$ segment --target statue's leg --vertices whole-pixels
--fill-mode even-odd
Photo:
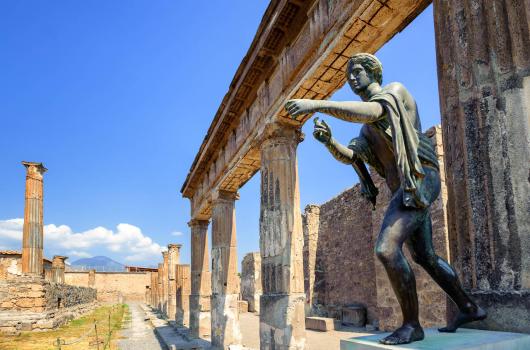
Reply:
[[[455,270],[443,259],[435,253],[432,242],[432,229],[430,212],[427,214],[421,225],[407,241],[407,244],[414,261],[423,267],[437,283],[448,295],[459,308],[459,313],[456,318],[448,323],[447,327],[438,330],[442,332],[454,332],[461,325],[472,321],[484,319],[486,316],[486,312],[476,305],[470,298],[463,289]]]
[[[424,335],[423,331],[419,323],[418,312],[418,302],[416,290],[415,276],[410,266],[403,253],[402,248],[403,244],[417,229],[421,219],[424,215],[424,210],[411,209],[403,206],[402,201],[402,193],[400,189],[394,196],[389,204],[376,245],[375,253],[386,269],[391,284],[402,310],[403,316],[403,325],[387,337],[381,340],[381,343],[390,345],[411,343],[410,342],[423,339]]]

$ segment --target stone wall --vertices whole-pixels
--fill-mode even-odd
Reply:
[[[13,279],[17,278],[22,276],[22,264],[21,253],[14,251],[10,251],[6,254],[5,252],[0,251],[0,280]],[[50,275],[52,265],[50,260],[44,259],[43,264],[44,274]]]
[[[119,302],[123,299],[125,301],[139,301],[143,302],[145,299],[145,291],[146,287],[151,285],[151,279],[149,273],[145,272],[96,272],[94,284],[93,288],[97,289],[97,297],[98,301],[107,302]],[[65,284],[87,287],[89,282],[89,272],[83,272],[65,271]]]
[[[68,320],[76,317],[85,312],[92,310],[95,305],[96,297],[96,291],[90,288],[73,286],[46,281],[42,278],[30,277],[23,276],[16,279],[0,281],[0,332],[15,333],[22,330],[45,330],[55,328]]]
[[[308,313],[339,318],[341,307],[353,304],[360,304],[366,306],[368,323],[378,324],[381,330],[389,330],[401,325],[401,311],[383,266],[374,255],[374,247],[390,197],[390,192],[383,179],[372,171],[374,182],[379,190],[376,209],[371,211],[371,204],[360,195],[360,185],[356,185],[327,202],[319,206],[312,205],[307,207],[303,218],[304,226],[304,269],[306,293],[309,305]],[[408,251],[404,248],[407,257],[412,266],[416,276],[420,310],[420,319],[423,325],[427,327],[444,324],[446,319],[447,300],[445,294],[421,268],[413,263]],[[446,207],[447,195],[444,176],[442,176],[442,192],[431,208],[433,228],[433,241],[437,254],[449,261],[448,248]],[[427,131],[436,149],[442,174],[444,174],[443,151],[441,140],[441,131],[439,127],[433,127]]]

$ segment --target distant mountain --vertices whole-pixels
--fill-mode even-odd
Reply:
[[[70,270],[85,270],[94,269],[97,271],[109,271],[113,272],[118,271],[125,271],[125,267],[124,265],[109,258],[105,256],[97,256],[89,258],[83,258],[75,261],[71,263]]]

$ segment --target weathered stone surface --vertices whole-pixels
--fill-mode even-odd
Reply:
[[[212,282],[211,337],[212,347],[216,349],[227,349],[232,346],[241,344],[241,335],[239,323],[238,301],[239,297],[239,279],[237,273],[236,223],[235,218],[235,200],[239,198],[237,193],[219,191],[214,199],[212,221]]]
[[[489,2],[482,0],[475,1],[471,7],[467,1],[451,0],[447,1],[435,0],[434,10],[439,86],[449,193],[448,208],[450,245],[452,260],[466,288],[500,296],[494,298],[499,304],[487,302],[488,312],[497,316],[501,310],[514,318],[504,318],[503,330],[520,329],[519,309],[508,310],[509,305],[517,305],[511,295],[530,290],[530,185],[529,177],[530,151],[530,50],[530,16],[528,1]],[[485,325],[500,329],[500,321],[489,317]]]
[[[311,317],[306,317],[305,319],[305,323],[306,329],[308,329],[326,332],[327,331],[334,330],[335,328],[334,321],[336,321],[332,318],[318,317],[313,316]]]
[[[190,307],[190,336],[197,338],[210,336],[211,323],[210,310],[211,281],[210,264],[208,250],[208,220],[192,220],[188,223],[191,229],[191,284]]]
[[[176,323],[180,326],[189,327],[190,323],[190,304],[191,282],[191,278],[190,265],[181,265],[179,264],[175,266],[176,301]]]
[[[168,307],[167,315],[169,320],[176,320],[176,301],[177,286],[176,279],[176,266],[180,261],[180,254],[181,244],[169,244],[168,247]]]
[[[342,324],[357,327],[363,327],[366,325],[367,317],[367,311],[365,307],[361,305],[357,306],[345,306],[341,307],[341,320]]]
[[[248,302],[248,311],[259,313],[259,298],[262,293],[261,278],[261,259],[259,251],[254,253],[248,253],[244,258],[242,262],[241,281],[241,291],[242,299]]]
[[[65,260],[69,258],[65,256],[57,256],[57,255],[53,257],[52,264],[52,271],[51,269],[52,274],[51,279],[53,282],[60,283],[65,283]]]
[[[43,268],[43,175],[47,170],[42,163],[26,162],[21,162],[26,168],[26,180],[25,203],[23,232],[22,249],[22,272],[26,274],[30,274],[42,277],[44,273]]]
[[[302,140],[300,130],[277,124],[272,124],[267,127],[266,136],[261,146],[261,201],[260,224],[260,245],[263,294],[260,299],[260,348],[265,349],[303,349],[305,342],[304,306],[305,300],[303,277],[303,237],[300,207],[296,153],[297,144]]]
[[[238,303],[238,309],[239,313],[247,313],[249,310],[249,306],[247,301],[243,300],[239,300]]]

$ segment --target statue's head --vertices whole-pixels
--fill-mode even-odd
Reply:
[[[371,84],[375,82],[381,85],[382,83],[382,64],[374,55],[367,53],[358,53],[351,57],[348,63],[346,75],[349,84],[353,91],[358,94],[366,89]]]

